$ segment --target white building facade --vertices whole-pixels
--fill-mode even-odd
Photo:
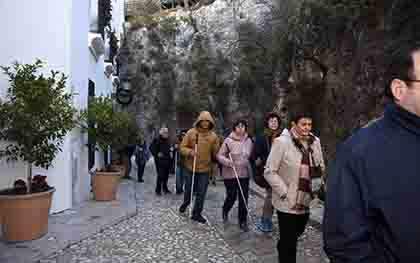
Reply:
[[[0,23],[5,25],[4,39],[0,43],[0,65],[9,65],[16,60],[22,63],[33,63],[37,57],[47,63],[46,72],[57,70],[62,72],[68,76],[67,88],[78,94],[74,97],[74,105],[79,109],[86,109],[89,91],[97,96],[104,95],[111,95],[113,89],[112,74],[105,74],[106,45],[101,35],[93,32],[92,23],[97,19],[98,1],[76,0],[42,0],[38,1],[14,0],[12,1],[0,1]],[[65,139],[62,152],[58,154],[50,169],[34,168],[34,174],[46,174],[48,183],[56,188],[53,198],[51,213],[59,212],[70,208],[74,205],[90,198],[89,152],[87,145],[87,135],[82,133],[76,127]],[[8,163],[4,160],[0,160],[0,189],[11,187],[16,179],[26,179],[24,163]],[[125,17],[123,0],[111,0],[113,5],[113,19],[111,23],[117,33],[121,37]],[[4,96],[8,83],[5,75],[0,72],[0,96]],[[102,154],[96,153],[96,166],[100,166]]]

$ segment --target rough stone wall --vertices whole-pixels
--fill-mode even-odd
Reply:
[[[250,121],[251,132],[259,125],[256,120],[260,119],[266,111],[271,110],[279,101],[278,96],[282,94],[277,85],[273,85],[276,73],[267,61],[253,62],[255,58],[249,54],[268,59],[268,54],[262,54],[261,50],[270,48],[271,40],[264,39],[271,36],[270,9],[267,3],[260,3],[254,0],[248,0],[241,3],[222,0],[217,0],[192,12],[181,9],[165,14],[163,18],[176,17],[177,22],[174,30],[163,30],[162,26],[157,25],[129,29],[120,54],[121,68],[121,78],[129,78],[136,97],[128,108],[137,114],[139,123],[149,141],[161,126],[168,126],[172,135],[181,129],[190,128],[199,111],[208,110],[212,112],[217,122],[217,131],[221,133],[231,126],[233,119],[244,117]]]

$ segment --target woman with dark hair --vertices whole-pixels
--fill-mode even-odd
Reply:
[[[296,253],[297,239],[304,231],[309,218],[309,211],[310,203],[314,196],[312,186],[312,180],[321,177],[325,169],[320,140],[311,133],[312,127],[312,119],[309,114],[303,113],[295,116],[291,118],[291,127],[289,130],[285,129],[279,137],[275,139],[266,163],[264,176],[272,189],[272,203],[277,212],[279,226],[281,233],[277,246],[279,257],[279,262],[284,262],[291,263],[296,262]]]
[[[273,140],[279,136],[281,132],[281,119],[279,115],[274,112],[269,112],[265,118],[264,125],[264,133],[256,138],[255,142],[254,149],[252,156],[252,164],[254,172],[254,179],[257,185],[258,185],[266,190],[266,194],[262,211],[262,216],[257,220],[256,225],[257,229],[263,232],[272,232],[272,220],[273,210],[271,198],[272,197],[271,188],[263,176],[265,164],[270,151]]]
[[[224,141],[217,155],[217,159],[222,165],[222,175],[224,179],[224,183],[226,188],[226,198],[223,207],[222,216],[223,214],[223,221],[226,223],[228,219],[228,215],[236,200],[239,199],[238,217],[240,228],[244,231],[248,231],[247,217],[248,217],[247,205],[248,201],[249,177],[248,171],[249,159],[250,158],[253,144],[251,139],[247,133],[247,122],[244,120],[239,120],[234,123],[232,131],[228,137]]]

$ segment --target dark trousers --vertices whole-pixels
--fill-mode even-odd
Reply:
[[[226,198],[223,207],[223,211],[226,215],[230,211],[234,204],[237,198],[239,200],[238,213],[239,224],[247,221],[247,210],[246,205],[248,202],[249,182],[249,178],[240,178],[239,180],[245,199],[242,196],[237,179],[225,179],[224,182],[226,190]]]
[[[193,191],[194,191],[196,197],[192,213],[192,216],[200,216],[204,206],[204,201],[206,196],[208,185],[209,177],[208,173],[195,173],[194,180],[194,187]],[[183,205],[187,207],[191,203],[191,199],[192,172],[185,168],[183,169],[185,182],[184,195],[184,200]]]
[[[145,168],[145,164],[137,164],[138,169],[137,172],[138,181],[141,181],[143,178]]]
[[[160,194],[162,190],[166,192],[169,191],[168,187],[167,185],[169,176],[170,168],[170,163],[168,162],[158,162],[156,163],[157,175],[156,192]]]
[[[296,215],[298,214],[285,213],[277,211],[279,227],[280,231],[280,238],[277,244],[278,256],[279,263],[296,263],[297,241],[299,236],[303,234],[304,231],[309,218],[309,213]]]
[[[176,192],[178,193],[182,193],[184,190],[184,184],[185,178],[184,169],[180,163],[177,167],[176,172]]]

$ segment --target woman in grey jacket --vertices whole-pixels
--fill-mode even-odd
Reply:
[[[248,168],[250,155],[252,150],[252,140],[248,137],[247,130],[247,122],[244,120],[239,120],[234,123],[232,132],[224,141],[217,155],[217,159],[222,165],[222,174],[224,178],[224,182],[226,189],[226,198],[223,207],[223,221],[227,222],[229,212],[233,206],[237,198],[239,199],[239,209],[238,213],[239,225],[243,231],[248,231],[247,218],[247,207],[248,199],[249,179]]]
[[[267,161],[264,176],[272,188],[273,192],[272,203],[274,207],[277,211],[279,227],[281,230],[281,236],[278,242],[277,246],[279,257],[279,262],[284,262],[291,263],[296,262],[296,249],[298,237],[304,232],[309,216],[309,207],[313,197],[311,181],[321,175],[325,169],[321,147],[319,139],[311,134],[312,124],[312,118],[307,114],[299,114],[292,118],[292,126],[289,130],[285,129],[279,137],[275,139]]]

